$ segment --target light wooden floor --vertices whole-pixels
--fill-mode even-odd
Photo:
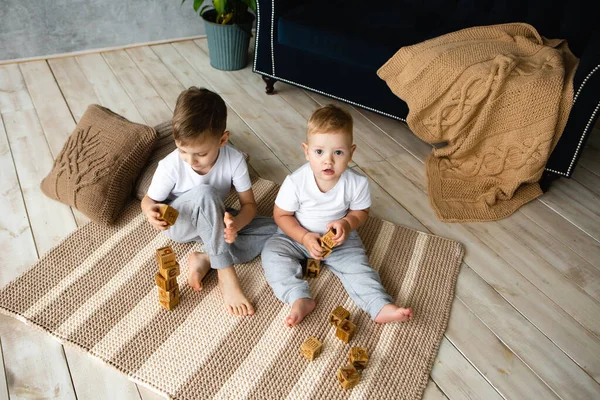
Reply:
[[[423,161],[431,149],[398,122],[363,110],[349,109],[355,119],[357,148],[354,169],[370,177],[374,215],[400,224],[458,240],[467,247],[450,320],[425,395],[425,399],[499,398],[530,399],[600,399],[600,132],[594,132],[572,179],[557,181],[549,193],[523,207],[511,217],[494,223],[445,224],[438,221],[429,205]],[[178,93],[192,85],[207,87],[221,94],[229,106],[230,141],[250,154],[250,164],[260,176],[281,183],[286,175],[304,163],[301,147],[307,118],[313,109],[332,100],[278,82],[276,95],[265,96],[262,80],[249,69],[227,73],[209,67],[205,39],[0,66],[0,210],[0,245],[0,287],[12,279],[87,219],[75,211],[42,195],[38,185],[51,168],[53,161],[89,103],[98,103],[136,122],[154,125],[170,118]],[[0,327],[0,399],[58,398],[63,399],[156,399],[161,398],[104,365],[11,318],[1,316]]]

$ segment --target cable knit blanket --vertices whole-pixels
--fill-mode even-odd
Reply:
[[[420,138],[431,144],[444,143],[441,147],[436,146],[426,161],[429,197],[439,219],[447,222],[496,220],[511,214],[522,205],[542,194],[538,183],[548,158],[566,124],[573,100],[573,78],[578,60],[569,50],[565,41],[542,38],[532,26],[523,22],[470,28],[448,34],[411,46],[403,47],[379,69],[378,74],[386,82],[393,92],[407,103],[410,109],[407,120],[410,129]]]

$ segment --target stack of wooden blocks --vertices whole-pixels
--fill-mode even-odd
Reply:
[[[339,306],[331,312],[329,318],[329,322],[336,327],[336,337],[337,337],[347,344],[353,335],[357,326],[348,319],[350,315],[349,311],[342,307],[343,306]]]
[[[333,240],[334,235],[335,237],[335,232],[331,229],[319,239],[319,244],[321,245],[322,249],[322,255],[323,259],[324,259],[330,255],[332,251],[336,244]]]
[[[156,258],[159,266],[159,270],[155,277],[155,281],[158,288],[158,295],[160,304],[167,310],[172,310],[179,302],[180,293],[177,281],[177,277],[180,273],[180,267],[176,260],[176,256],[170,245],[156,250]]]

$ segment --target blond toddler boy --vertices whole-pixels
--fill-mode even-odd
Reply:
[[[192,87],[179,94],[173,116],[173,134],[177,149],[160,161],[147,193],[141,204],[142,210],[149,222],[176,242],[202,242],[205,253],[193,252],[188,259],[188,283],[195,290],[202,289],[202,280],[211,268],[217,270],[219,285],[227,311],[236,315],[250,315],[254,313],[254,308],[241,289],[233,264],[250,261],[260,253],[264,242],[277,230],[272,218],[256,217],[257,207],[251,185],[246,162],[242,153],[228,144],[229,133],[226,129],[227,111],[225,103],[219,95],[203,88]],[[179,211],[179,216],[172,228],[159,219],[159,205],[169,204]],[[241,206],[239,211],[225,208],[224,203],[232,184],[236,189]]]
[[[358,306],[369,314],[376,323],[412,320],[412,309],[396,306],[381,284],[379,275],[369,264],[365,249],[356,231],[367,219],[371,203],[368,179],[347,168],[356,147],[353,143],[353,118],[339,107],[329,105],[315,110],[308,122],[306,143],[302,143],[307,163],[287,177],[281,187],[275,202],[274,217],[279,229],[266,243],[262,252],[262,262],[266,277],[277,298],[291,306],[290,313],[283,322],[290,327],[298,324],[317,306],[310,294],[308,282],[302,279],[302,271],[300,260],[307,258],[322,259],[322,249],[317,239],[332,227],[336,233],[333,239],[336,245],[326,261],[327,266],[341,281],[349,295]]]

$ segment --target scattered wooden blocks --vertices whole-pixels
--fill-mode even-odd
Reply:
[[[339,306],[331,312],[329,317],[329,321],[332,325],[336,326],[340,323],[349,318],[350,314],[350,312],[343,307]]]
[[[349,362],[358,370],[363,370],[367,365],[369,359],[366,347],[352,347],[349,353]]]
[[[159,207],[159,211],[160,215],[158,219],[166,222],[170,226],[174,225],[178,216],[179,212],[177,210],[170,206],[165,204],[163,204]]]
[[[360,379],[360,375],[356,368],[352,364],[348,364],[339,368],[337,371],[337,378],[340,383],[344,389],[350,389],[354,387],[359,383]]]
[[[177,286],[177,282],[176,278],[172,278],[166,279],[159,271],[155,276],[155,280],[156,284],[159,288],[163,290],[168,291],[172,289]]]
[[[319,260],[314,260],[316,259],[309,258],[306,262],[306,272],[305,276],[308,278],[316,278],[319,276],[321,268]]]
[[[311,361],[315,358],[321,353],[322,349],[322,344],[315,336],[310,336],[301,346],[301,352],[304,357]]]
[[[155,280],[158,290],[159,303],[167,310],[172,310],[179,302],[180,292],[177,283],[177,277],[180,273],[180,267],[176,260],[176,256],[170,245],[156,250],[156,257],[159,267],[159,271],[155,276]]]
[[[336,330],[336,337],[337,337],[346,343],[350,342],[349,341],[352,337],[354,333],[356,326],[355,324],[348,320],[343,321],[337,325]]]

